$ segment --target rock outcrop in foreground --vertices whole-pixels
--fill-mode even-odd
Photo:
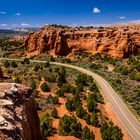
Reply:
[[[40,127],[38,115],[37,113],[35,104],[31,89],[26,87],[22,85],[16,84],[18,85],[6,83],[0,83],[0,140],[40,140],[41,138],[40,131]]]
[[[82,51],[95,54],[96,53],[104,53],[114,57],[119,57],[121,58],[130,56],[128,55],[136,54],[140,49],[140,26],[138,25],[136,26],[108,27],[102,29],[92,28],[83,28],[61,27],[47,26],[40,29],[39,31],[30,33],[30,34],[26,41],[25,42],[24,46],[27,50],[26,55],[43,53],[47,51],[52,53],[52,52],[56,55],[60,55],[65,56],[72,52],[78,51]]]

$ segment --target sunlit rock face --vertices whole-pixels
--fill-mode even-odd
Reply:
[[[23,54],[38,54],[46,52],[52,52],[56,55],[66,56],[71,53],[74,52],[78,51],[82,51],[94,54],[97,53],[101,53],[109,55],[113,57],[117,57],[121,58],[128,57],[133,54],[137,54],[138,51],[140,51],[140,26],[133,26],[111,27],[107,27],[102,29],[90,28],[80,28],[64,27],[66,28],[58,27],[46,26],[42,28],[39,31],[30,33],[28,37],[23,46],[27,51]]]
[[[19,84],[1,83],[0,84],[0,129],[0,140],[41,140],[39,120],[33,95],[31,89]]]

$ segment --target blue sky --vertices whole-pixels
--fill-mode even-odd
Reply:
[[[46,24],[53,24],[74,25],[105,25],[112,24],[129,23],[131,24],[136,23],[140,23],[140,0],[0,0],[0,28],[9,28],[19,26],[23,27],[32,26],[42,26]]]

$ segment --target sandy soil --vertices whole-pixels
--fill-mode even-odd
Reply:
[[[108,64],[107,67],[108,67],[108,71],[112,72],[114,70],[114,66],[110,64]]]

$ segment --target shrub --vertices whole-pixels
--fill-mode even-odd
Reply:
[[[91,112],[95,111],[96,109],[96,104],[94,98],[93,99],[92,95],[89,95],[86,100],[87,104],[88,111]]]
[[[84,117],[87,113],[86,112],[83,108],[82,105],[78,105],[80,106],[76,107],[76,113],[77,117],[81,118],[85,118]]]
[[[59,134],[63,136],[74,136],[78,138],[81,138],[82,130],[82,126],[77,120],[75,117],[73,117],[65,115],[65,116],[62,117],[59,122]]]
[[[63,90],[65,92],[71,93],[75,93],[76,90],[75,87],[72,86],[68,84],[64,84],[61,86],[61,90]]]
[[[93,112],[90,116],[90,124],[96,127],[100,126],[99,125],[99,122],[96,114],[94,113]]]
[[[68,99],[65,104],[66,109],[69,111],[73,111],[73,102],[72,101]]]
[[[21,85],[22,82],[19,77],[16,77],[14,81],[16,83],[20,83]]]
[[[9,61],[6,60],[4,63],[5,68],[6,67],[9,67],[10,65]]]
[[[59,72],[58,75],[58,81],[59,85],[63,85],[61,84],[66,83],[66,71],[64,67],[62,67]]]
[[[109,124],[106,123],[102,124],[102,125],[100,130],[102,135],[103,140],[110,140],[108,139],[115,140],[123,140],[123,135],[121,129],[117,126],[113,126],[112,124],[108,125]]]
[[[140,81],[140,73],[131,73],[129,76],[131,80],[133,80]]]
[[[50,90],[46,82],[44,82],[41,86],[41,90],[44,92],[49,92]]]
[[[56,108],[54,108],[51,113],[51,116],[55,118],[58,118],[58,112]]]
[[[99,91],[97,86],[93,81],[89,86],[89,90],[93,92],[94,91],[98,92]]]
[[[50,119],[50,115],[47,113],[44,117],[43,115],[43,120],[42,121],[44,122],[41,122],[41,129],[42,135],[45,139],[46,137],[51,135],[53,129],[52,124],[52,119]]]
[[[49,67],[50,65],[50,63],[48,62],[45,63],[45,68]]]
[[[94,140],[95,138],[95,134],[94,136],[93,132],[90,132],[90,129],[86,126],[85,126],[82,132],[82,140]]]
[[[60,97],[64,97],[64,91],[62,89],[58,89],[60,90],[57,90],[56,95],[58,95]]]
[[[30,64],[30,62],[29,58],[24,58],[24,63],[26,64]]]
[[[17,68],[17,63],[14,61],[11,62],[11,67],[16,68]]]
[[[35,65],[34,69],[32,69],[36,72],[40,69],[40,65]]]
[[[36,83],[33,79],[31,82],[31,87],[34,91],[36,88]]]

